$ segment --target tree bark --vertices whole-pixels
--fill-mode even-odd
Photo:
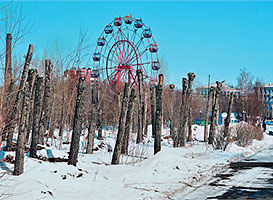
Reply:
[[[234,95],[232,92],[230,95],[230,99],[229,104],[227,116],[225,120],[224,127],[224,136],[225,138],[229,136],[229,132],[230,116],[231,116],[233,103]]]
[[[216,133],[216,124],[217,116],[218,101],[220,93],[221,93],[222,83],[218,81],[216,81],[217,86],[216,88],[212,87],[211,88],[211,92],[213,92],[213,96],[214,96],[212,109],[211,124],[209,134],[209,139],[208,143],[211,144],[215,143],[214,142],[214,140]]]
[[[36,82],[37,69],[36,71],[35,69],[36,74],[35,72],[35,78],[33,78],[33,85],[31,97],[30,102],[29,117],[26,127],[27,125],[27,129],[26,140],[28,142],[30,137],[30,133],[32,129],[33,120],[33,116],[34,102],[36,86],[35,82]]]
[[[207,100],[206,111],[205,120],[204,135],[204,142],[207,142],[208,140],[208,129],[209,119],[209,115],[210,99],[210,87],[209,89],[210,81],[210,76],[209,74],[208,89]]]
[[[137,74],[139,86],[139,105],[138,122],[138,130],[137,139],[136,143],[139,143],[143,141],[143,121],[145,110],[144,96],[143,79],[143,75],[141,70],[137,70]]]
[[[188,80],[187,96],[188,113],[188,141],[192,141],[193,140],[192,137],[192,88],[193,82],[196,76],[194,73],[190,72],[188,74],[188,78],[189,82]]]
[[[119,164],[120,160],[121,151],[124,137],[124,133],[126,124],[126,116],[128,109],[128,99],[129,87],[129,83],[125,83],[124,93],[121,110],[119,121],[119,124],[117,137],[115,146],[112,158],[111,164],[116,165],[114,164]]]
[[[77,98],[75,112],[73,126],[72,139],[69,153],[68,164],[70,164],[76,166],[78,155],[80,139],[82,128],[82,122],[85,99],[84,96],[84,92],[86,88],[86,78],[81,77],[80,79],[79,77],[78,89],[77,94]]]
[[[151,116],[152,132],[152,136],[155,137],[155,123],[156,119],[155,121],[156,111],[156,102],[155,102],[156,100],[155,95],[156,91],[156,87],[155,86],[151,86],[150,89],[150,96],[151,112]]]
[[[124,135],[123,143],[121,153],[124,154],[128,154],[128,150],[130,134],[130,128],[132,124],[132,117],[134,105],[134,102],[136,97],[135,92],[135,90],[136,89],[132,88],[131,93],[129,98],[128,109],[126,116],[126,124],[125,128]]]
[[[162,96],[163,78],[163,74],[160,74],[159,77],[159,84],[157,85],[156,92],[156,126],[155,135],[154,150],[154,154],[159,153],[157,152],[161,151],[161,141],[162,123]]]
[[[39,142],[40,144],[44,144],[44,135],[47,129],[48,125],[50,110],[50,104],[49,100],[50,98],[50,91],[52,72],[53,66],[50,59],[46,59],[45,62],[45,76],[44,91],[43,102],[42,107],[40,120],[39,125]]]
[[[39,123],[41,108],[41,88],[43,80],[43,78],[38,76],[36,76],[35,85],[35,95],[34,102],[33,115],[32,120],[33,118],[32,130],[32,134],[30,152],[30,157],[36,158],[37,149],[37,145],[39,141]]]
[[[26,83],[26,87],[24,88],[23,95],[24,95],[22,105],[22,110],[20,118],[21,124],[20,122],[17,141],[17,145],[15,159],[14,171],[13,174],[18,176],[19,175],[23,173],[24,169],[24,153],[25,145],[26,133],[27,129],[26,125],[29,118],[30,101],[31,97],[32,90],[36,72],[35,70],[29,70],[28,74],[28,78]]]
[[[18,110],[19,104],[21,103],[22,99],[22,94],[24,89],[28,71],[30,63],[32,58],[33,50],[34,50],[33,45],[30,44],[28,50],[27,56],[26,56],[23,70],[18,90],[16,97],[16,99],[10,114],[7,126],[6,125],[8,135],[7,138],[7,146],[6,146],[8,151],[11,150],[12,146],[13,132],[14,134],[15,125],[17,121],[16,117]]]
[[[88,139],[86,153],[88,154],[92,154],[93,152],[94,142],[96,126],[97,124],[98,114],[97,109],[98,111],[98,86],[97,81],[96,83],[92,88],[92,104],[90,116],[90,123],[88,129]]]
[[[186,104],[187,104],[186,100],[186,96],[188,80],[185,78],[183,78],[182,81],[182,99],[180,111],[180,122],[178,138],[179,139],[178,146],[183,147],[187,146],[186,145],[186,137],[187,137],[186,133],[187,115],[187,108]]]

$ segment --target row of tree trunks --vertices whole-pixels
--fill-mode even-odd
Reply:
[[[32,120],[33,118],[32,129],[31,145],[30,150],[30,157],[36,158],[37,149],[37,145],[39,142],[39,125],[41,109],[41,96],[42,88],[43,78],[37,75],[36,78],[34,85],[35,90],[34,105],[33,111],[33,115]]]
[[[154,154],[159,153],[157,152],[161,151],[161,142],[162,124],[163,119],[162,114],[162,90],[164,78],[162,73],[161,75],[160,73],[159,78],[159,83],[156,88],[156,108],[155,131],[155,135],[154,150]]]
[[[18,123],[18,121],[16,118],[18,110],[19,104],[22,102],[23,92],[25,85],[27,77],[27,75],[29,67],[32,57],[34,48],[33,49],[33,45],[30,44],[28,50],[27,56],[26,56],[23,70],[18,90],[16,97],[15,102],[10,113],[9,118],[9,119],[6,126],[5,125],[6,131],[3,132],[7,132],[7,143],[6,150],[9,151],[12,149],[12,143],[13,135],[16,123]]]
[[[77,95],[76,105],[74,118],[73,125],[72,139],[69,153],[68,164],[70,164],[76,166],[78,156],[80,139],[82,128],[82,122],[84,111],[85,97],[86,83],[86,78],[81,77],[79,80],[78,86]]]
[[[35,78],[37,71],[35,70],[29,70],[28,74],[28,78],[26,83],[26,87],[24,88],[23,95],[23,100],[22,104],[20,120],[21,122],[19,126],[18,136],[17,140],[17,144],[14,169],[13,175],[19,175],[23,173],[24,167],[24,152],[25,148],[26,138],[27,129],[26,124],[28,124],[29,117],[30,113],[29,111],[31,106],[31,101],[30,103],[31,98],[32,90]]]
[[[86,153],[88,154],[92,154],[93,152],[94,143],[95,133],[97,123],[98,115],[98,83],[96,82],[94,86],[93,86],[91,90],[92,94],[91,112],[90,115],[89,122],[88,133],[88,137]]]
[[[119,120],[119,124],[117,136],[114,150],[112,158],[111,164],[116,165],[114,164],[119,164],[122,147],[123,144],[126,119],[126,115],[128,110],[128,106],[129,98],[128,100],[129,88],[129,83],[125,83],[123,99],[122,103],[120,116]]]
[[[48,123],[50,111],[50,101],[49,103],[50,96],[50,89],[52,74],[53,66],[50,59],[46,59],[45,62],[45,75],[44,92],[43,101],[40,119],[39,126],[39,142],[40,144],[44,144],[44,135],[47,129],[48,125],[47,123]]]
[[[216,134],[216,126],[217,120],[218,104],[219,96],[221,92],[222,86],[222,82],[216,81],[216,88],[212,86],[210,90],[213,96],[212,100],[213,100],[212,110],[211,123],[209,134],[209,136],[208,143],[213,145],[215,136]]]

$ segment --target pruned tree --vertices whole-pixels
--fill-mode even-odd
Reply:
[[[49,101],[51,93],[50,89],[51,87],[51,83],[53,66],[50,59],[46,59],[45,62],[45,76],[44,89],[44,93],[42,107],[39,125],[39,142],[40,144],[44,144],[44,135],[47,129],[48,125],[50,110],[50,103]]]
[[[159,77],[159,82],[156,88],[156,112],[155,129],[155,135],[154,150],[154,154],[159,153],[157,152],[161,151],[161,143],[162,125],[162,120],[163,122],[162,113],[162,91],[164,78],[163,74],[160,74]]]
[[[85,101],[85,96],[86,82],[86,78],[82,77],[80,77],[79,80],[77,94],[77,98],[75,112],[73,126],[72,139],[70,147],[68,162],[68,164],[70,164],[76,166],[78,155],[80,139],[82,128],[82,123],[83,113]]]
[[[220,93],[221,93],[222,85],[223,82],[216,81],[217,86],[216,87],[216,88],[212,86],[211,85],[210,92],[212,92],[213,96],[212,100],[213,100],[212,110],[211,123],[209,134],[209,139],[208,143],[213,145],[214,139],[215,139],[216,131],[216,124],[217,116],[218,101]]]
[[[41,108],[41,98],[42,86],[43,78],[38,76],[37,74],[36,79],[34,85],[35,91],[34,104],[33,111],[33,115],[32,120],[33,118],[32,129],[32,134],[30,150],[30,157],[36,158],[37,154],[37,145],[39,142],[39,124]]]
[[[123,99],[122,104],[120,116],[119,121],[118,133],[117,135],[116,142],[113,154],[111,163],[112,165],[119,164],[120,160],[120,157],[122,149],[124,137],[124,133],[126,125],[126,116],[128,109],[128,104],[129,100],[128,96],[129,92],[129,83],[125,83]]]
[[[21,110],[22,110],[20,118],[21,124],[20,122],[17,141],[16,152],[14,170],[13,174],[18,176],[19,175],[23,173],[24,169],[24,154],[25,146],[26,140],[25,142],[26,137],[27,129],[26,125],[30,115],[29,111],[31,104],[30,100],[31,98],[32,90],[35,78],[37,71],[35,70],[29,70],[26,85],[23,92],[23,99],[22,106]]]
[[[26,80],[29,67],[32,58],[33,50],[34,50],[33,45],[30,44],[28,50],[27,56],[26,56],[23,70],[16,98],[15,102],[13,106],[6,124],[4,133],[7,132],[7,145],[6,147],[9,152],[12,148],[12,142],[14,130],[17,122],[18,122],[16,117],[18,113],[18,108],[20,104],[22,101],[23,96],[23,92],[25,85]]]

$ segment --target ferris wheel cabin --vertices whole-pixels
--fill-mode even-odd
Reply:
[[[160,68],[159,62],[157,61],[153,61],[152,64],[152,70],[159,70]]]
[[[131,15],[127,15],[125,18],[125,23],[127,24],[131,24],[132,22],[132,16]]]
[[[114,24],[116,25],[114,26],[121,26],[122,24],[122,19],[120,18],[115,18]]]
[[[105,28],[104,32],[107,34],[111,34],[113,31],[113,27],[111,25],[107,25]]]
[[[136,22],[134,24],[135,28],[142,28],[143,24],[143,23],[142,19],[138,19],[134,21]]]
[[[143,37],[146,38],[151,38],[152,34],[152,31],[149,29],[145,29],[143,32]]]
[[[104,46],[106,42],[107,41],[103,38],[99,38],[97,43],[99,47],[100,46]]]
[[[100,61],[101,57],[101,54],[99,53],[94,53],[93,58],[94,61]]]
[[[94,78],[99,78],[100,75],[98,70],[93,70],[91,73],[91,77]]]
[[[149,51],[152,53],[156,53],[158,51],[158,47],[157,44],[150,44],[149,47]]]

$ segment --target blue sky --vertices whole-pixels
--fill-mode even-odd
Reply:
[[[257,78],[261,79],[264,83],[273,82],[273,2],[187,2],[183,1],[165,2],[160,1],[142,2],[144,1],[132,2],[121,1],[99,2],[89,1],[77,2],[67,1],[55,2],[51,1],[41,2],[23,1],[23,12],[27,14],[29,19],[33,19],[35,23],[31,33],[26,37],[20,47],[24,54],[29,43],[34,43],[37,57],[45,49],[49,49],[57,42],[64,48],[73,48],[76,44],[78,39],[80,27],[82,26],[89,30],[90,42],[94,44],[106,25],[116,17],[120,16],[124,16],[131,13],[133,17],[137,18],[141,17],[146,25],[150,26],[153,32],[153,35],[159,47],[159,55],[164,58],[167,66],[166,75],[168,81],[180,86],[181,78],[191,71],[196,73],[198,82],[206,85],[208,74],[210,74],[213,80],[226,80],[226,82],[236,84],[236,80],[241,68],[245,68],[249,71]]]

